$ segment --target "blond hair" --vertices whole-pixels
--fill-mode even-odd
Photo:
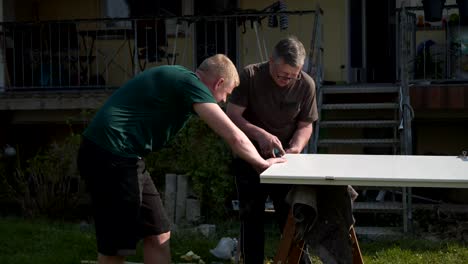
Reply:
[[[199,65],[198,70],[204,72],[213,78],[223,78],[227,81],[231,81],[237,86],[239,85],[240,81],[238,73],[236,68],[232,61],[228,57],[223,54],[217,54],[207,58]]]

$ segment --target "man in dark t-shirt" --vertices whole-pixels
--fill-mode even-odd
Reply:
[[[240,75],[240,84],[230,98],[227,108],[227,114],[240,129],[253,141],[259,152],[265,159],[284,153],[300,153],[306,145],[312,134],[312,124],[318,117],[315,96],[315,85],[313,79],[301,70],[305,59],[305,50],[302,43],[296,37],[289,37],[278,42],[269,61],[246,66]],[[234,167],[240,208],[241,228],[241,243],[240,247],[244,264],[261,264],[264,260],[264,228],[263,218],[265,207],[265,202],[268,196],[272,199],[281,232],[285,224],[289,208],[285,201],[290,186],[260,184],[259,174],[251,166],[240,159],[234,159]]]
[[[134,254],[137,242],[143,238],[144,263],[170,263],[169,239],[170,235],[170,224],[164,210],[159,194],[146,170],[143,158],[151,151],[156,151],[166,144],[184,125],[192,114],[197,115],[228,143],[235,153],[252,165],[259,173],[275,163],[286,161],[281,158],[262,158],[247,137],[226,115],[216,102],[226,101],[226,97],[239,83],[239,77],[236,69],[230,59],[219,54],[206,59],[194,73],[180,66],[161,66],[144,71],[118,89],[107,101],[98,112],[84,133],[78,157],[78,167],[91,195],[97,242],[99,263],[124,263],[125,256]]]

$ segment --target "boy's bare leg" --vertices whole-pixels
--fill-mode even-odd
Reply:
[[[151,236],[144,238],[144,264],[170,264],[171,262],[170,247],[169,243],[170,235],[170,231],[159,235]]]
[[[123,264],[125,260],[125,257],[121,256],[108,256],[100,254],[98,256],[98,263],[101,264]]]

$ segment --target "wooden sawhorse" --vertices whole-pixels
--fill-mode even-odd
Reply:
[[[273,264],[297,264],[301,258],[303,251],[304,241],[294,241],[295,229],[295,221],[293,217],[292,212],[290,212],[285,226],[283,232],[278,249],[275,256]],[[353,258],[353,264],[363,264],[363,261],[361,252],[356,235],[354,227],[351,227],[350,234],[352,242]]]

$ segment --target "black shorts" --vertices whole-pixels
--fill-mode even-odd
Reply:
[[[81,176],[85,181],[92,200],[97,242],[98,252],[104,255],[113,256],[123,256],[135,254],[137,242],[147,236],[163,234],[170,231],[170,223],[162,204],[160,196],[149,174],[145,169],[145,164],[143,160],[138,158],[127,158],[114,155],[98,146],[91,141],[83,137],[78,156],[78,166]]]

